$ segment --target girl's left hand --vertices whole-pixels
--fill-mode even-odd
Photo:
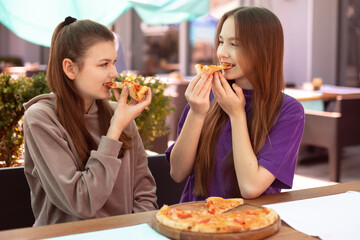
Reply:
[[[222,108],[230,117],[239,115],[245,111],[245,105],[246,101],[242,90],[236,83],[232,84],[232,89],[225,77],[219,72],[214,72],[214,79],[212,85],[212,89],[215,97],[219,104]]]

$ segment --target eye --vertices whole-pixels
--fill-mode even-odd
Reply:
[[[221,45],[225,42],[223,40],[219,40],[219,45]]]
[[[107,61],[106,63],[99,65],[102,67],[106,67],[108,65]]]
[[[239,46],[239,44],[235,42],[231,42],[231,45],[235,47]]]
[[[117,59],[115,59],[113,63],[114,66],[117,61]]]

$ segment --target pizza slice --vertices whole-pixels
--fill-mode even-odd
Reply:
[[[219,197],[208,197],[206,200],[207,207],[210,214],[220,214],[226,211],[234,208],[243,204],[244,202],[245,201],[241,198],[232,198],[226,199]]]
[[[210,74],[212,74],[217,71],[223,70],[224,69],[228,69],[232,67],[232,65],[205,65],[197,64],[195,65],[195,69],[197,73],[202,75],[207,72]]]
[[[189,231],[196,231],[196,225],[200,223],[208,223],[210,215],[206,210],[201,211],[185,210],[177,208],[172,208],[167,205],[163,205],[163,207],[157,212],[156,217],[159,222],[163,224],[172,228],[177,229]]]
[[[205,217],[201,222],[197,221],[195,225],[191,229],[191,231],[202,232],[224,233],[239,232],[251,231],[256,230],[267,227],[275,223],[278,219],[278,215],[274,210],[266,208],[261,209],[248,209],[240,211],[225,213],[221,214],[213,215],[207,218],[208,219],[205,223]]]
[[[105,85],[111,88],[116,88],[123,89],[124,86],[127,86],[129,90],[129,93],[130,97],[138,101],[141,101],[144,97],[148,89],[148,87],[147,86],[143,86],[134,82],[127,80],[125,80],[121,82],[108,82],[103,85]]]

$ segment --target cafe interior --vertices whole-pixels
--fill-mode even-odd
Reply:
[[[118,36],[118,62],[117,71],[144,76],[151,76],[166,84],[165,95],[171,97],[170,105],[175,109],[164,119],[168,130],[165,135],[154,138],[147,150],[149,168],[156,181],[158,206],[178,204],[186,182],[177,183],[171,179],[164,152],[176,139],[179,119],[187,102],[183,94],[195,74],[195,64],[210,65],[214,63],[214,37],[217,23],[222,14],[234,8],[244,6],[259,6],[267,8],[277,15],[282,25],[284,34],[284,74],[286,86],[284,93],[296,98],[305,108],[305,125],[296,167],[293,188],[271,196],[265,196],[245,201],[249,204],[272,207],[281,215],[281,226],[269,233],[248,235],[252,239],[320,239],[359,239],[360,227],[355,213],[360,213],[360,97],[360,0],[165,0],[151,1],[145,0],[59,1],[31,0],[0,1],[0,73],[9,74],[14,79],[24,76],[31,77],[42,72],[46,73],[49,54],[50,40],[54,27],[68,15],[80,19],[91,19],[107,26]],[[155,211],[32,228],[34,219],[30,202],[30,191],[25,178],[23,167],[20,163],[18,167],[0,168],[1,195],[0,202],[0,239],[114,239],[120,236],[125,239],[229,239],[225,236],[197,235],[180,232],[169,232],[153,224]],[[335,231],[330,220],[311,215],[308,211],[321,212],[314,210],[328,206],[335,208],[340,207],[331,218],[348,216],[351,225]],[[295,214],[305,221],[297,221],[291,218]],[[238,234],[233,239],[247,239]],[[314,224],[315,220],[324,224]],[[302,212],[298,209],[310,209]],[[345,214],[349,210],[354,214]]]

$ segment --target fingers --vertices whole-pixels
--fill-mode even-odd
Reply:
[[[118,102],[120,98],[120,94],[118,90],[119,89],[113,88],[111,89],[117,102]]]
[[[194,88],[197,83],[200,79],[201,78],[201,74],[197,74],[190,82],[188,85],[187,90],[192,91],[193,91]]]
[[[225,92],[230,93],[234,92],[233,91],[231,87],[225,77],[219,72],[216,73],[220,80],[220,82],[225,91]]]
[[[194,96],[205,97],[210,93],[211,85],[213,77],[212,74],[204,73],[201,77],[198,75],[194,78],[188,87],[185,93],[185,96],[194,95]]]
[[[121,101],[125,103],[126,103],[129,93],[129,90],[127,86],[123,86],[125,87],[122,89],[119,101]]]
[[[235,83],[233,83],[232,86],[237,96],[239,97],[243,96],[243,93],[242,88],[241,88]]]
[[[197,91],[199,96],[202,97],[204,97],[208,95],[210,91],[212,82],[213,80],[213,75],[205,75],[204,73],[204,75],[200,80],[199,82],[195,87],[194,91]]]
[[[151,89],[149,88],[146,93],[145,97],[139,102],[142,103],[146,106],[147,106],[151,103],[152,95]]]
[[[214,76],[214,80],[212,84],[214,96],[218,98],[218,96],[222,96],[226,94],[225,90],[221,81],[218,73],[215,73]]]

